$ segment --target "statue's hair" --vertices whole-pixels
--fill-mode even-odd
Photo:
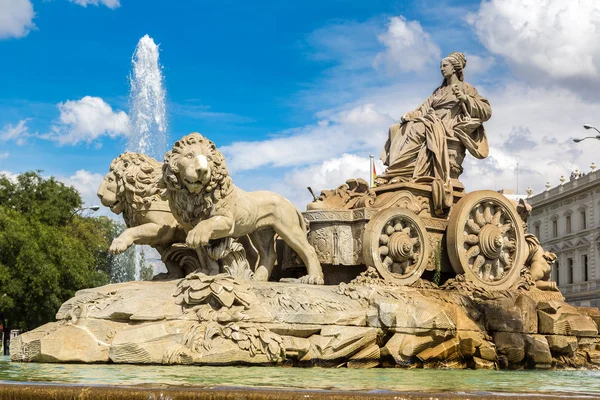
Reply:
[[[116,197],[124,204],[123,216],[127,226],[131,226],[134,222],[135,216],[134,211],[148,210],[152,203],[162,201],[162,197],[164,190],[162,183],[162,166],[160,162],[144,154],[129,152],[125,152],[114,159],[110,165],[110,170],[115,176],[117,183],[117,190]]]
[[[194,132],[184,137],[175,143],[172,149],[166,153],[163,165],[163,179],[167,190],[166,194],[171,202],[171,206],[180,217],[182,222],[195,225],[198,221],[211,215],[214,205],[232,190],[232,181],[228,172],[223,154],[218,150],[213,142],[198,133]],[[210,164],[210,170],[211,174],[209,182],[197,193],[191,193],[180,180],[178,163],[179,159],[187,148],[193,145],[199,145],[204,147],[204,154]]]
[[[467,60],[464,54],[459,52],[453,52],[446,57],[450,62],[453,66],[455,72],[459,80],[462,82],[464,81],[464,69],[466,66]]]

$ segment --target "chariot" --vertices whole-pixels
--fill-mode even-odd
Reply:
[[[511,287],[517,280],[528,253],[523,222],[511,200],[498,192],[486,190],[465,193],[463,185],[456,179],[452,180],[450,203],[445,211],[435,213],[433,199],[436,188],[432,177],[412,180],[369,188],[364,180],[351,180],[335,190],[322,193],[319,199],[309,205],[303,215],[309,226],[308,241],[314,248],[327,276],[329,271],[351,266],[374,267],[384,279],[400,285],[411,285],[427,271],[464,275],[466,280],[488,290],[502,290]],[[293,264],[295,259],[289,248],[284,251],[284,266]]]

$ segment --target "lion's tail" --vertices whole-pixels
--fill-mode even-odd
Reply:
[[[296,209],[297,215],[299,220],[299,224],[306,234],[308,234],[309,230],[309,221],[305,219],[301,212],[300,211]]]

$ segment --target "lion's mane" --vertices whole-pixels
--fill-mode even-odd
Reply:
[[[110,165],[110,171],[113,172],[117,180],[117,199],[123,203],[123,216],[127,226],[136,226],[136,212],[151,210],[153,203],[165,202],[162,198],[165,189],[162,183],[162,164],[156,160],[144,154],[129,152],[125,152],[113,160]]]
[[[232,181],[226,166],[224,157],[213,142],[198,133],[191,133],[175,143],[172,149],[166,153],[163,168],[163,178],[167,191],[166,195],[171,199],[171,206],[185,223],[194,225],[200,220],[210,216],[216,203],[222,199],[232,191]],[[181,181],[179,177],[178,161],[189,145],[204,145],[206,150],[205,154],[211,166],[211,179],[199,193],[191,193]]]

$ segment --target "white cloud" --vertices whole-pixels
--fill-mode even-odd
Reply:
[[[30,31],[36,28],[33,19],[35,16],[33,6],[30,0],[0,0],[0,39],[13,37],[16,38],[26,37]]]
[[[10,171],[2,170],[0,170],[0,176],[4,175],[5,176],[12,182],[15,183],[17,183],[17,178],[19,175],[18,173],[14,173]]]
[[[468,76],[479,75],[486,73],[493,66],[496,61],[495,57],[487,56],[489,57],[484,57],[472,54],[465,54],[467,60],[467,64],[466,69]]]
[[[127,115],[124,111],[113,111],[112,107],[99,97],[86,96],[79,100],[69,100],[57,106],[60,112],[59,121],[51,127],[51,132],[43,137],[57,141],[61,145],[69,144],[74,145],[80,142],[85,142],[89,143],[104,135],[114,138],[121,135],[128,136],[129,128],[129,119]]]
[[[3,127],[0,131],[0,141],[9,141],[13,140],[19,145],[24,145],[26,137],[30,136],[27,125],[26,125],[29,119],[25,119],[19,121],[16,125],[8,124]]]
[[[389,73],[414,71],[418,72],[425,66],[440,59],[440,49],[431,39],[429,34],[425,32],[418,21],[409,21],[403,16],[391,17],[386,31],[378,36],[379,41],[386,46],[386,50],[380,53],[375,57],[374,66],[379,67],[384,66]]]
[[[281,183],[274,185],[272,189],[283,195],[295,204],[298,208],[303,209],[313,199],[306,187],[311,187],[317,197],[322,190],[335,188],[341,185],[347,180],[353,178],[362,178],[368,182],[370,177],[370,163],[368,157],[360,156],[353,154],[343,154],[339,157],[335,157],[307,167],[295,169],[285,174]],[[383,172],[383,164],[377,159],[376,166],[378,172]]]
[[[519,189],[522,194],[529,184],[539,193],[547,181],[556,186],[561,175],[568,177],[571,171],[578,167],[581,171],[587,171],[592,161],[597,161],[597,152],[585,145],[598,146],[599,142],[575,144],[571,138],[589,135],[582,127],[584,122],[593,121],[597,116],[598,104],[589,102],[567,89],[554,87],[535,88],[519,83],[515,83],[494,89],[481,88],[491,102],[494,116],[485,125],[490,145],[490,158],[478,161],[468,156],[465,163],[465,173],[461,178],[468,190],[509,188],[516,189],[517,163],[519,163]]]
[[[120,5],[120,0],[68,0],[71,2],[84,7],[87,7],[87,5],[92,5],[96,6],[100,5],[104,5],[111,9],[115,9],[119,7]]]
[[[481,41],[490,52],[504,57],[513,65],[526,72],[531,78],[540,73],[552,78],[584,79],[600,81],[600,2],[594,0],[483,0],[477,13],[470,14],[467,18]]]
[[[101,182],[103,178],[103,175],[85,170],[82,169],[75,172],[75,174],[68,177],[57,177],[58,180],[69,186],[72,186],[79,191],[83,200],[85,206],[97,205],[99,204],[99,200],[96,194]]]
[[[227,164],[231,171],[245,171],[267,166],[282,167],[301,166],[315,163],[352,151],[367,151],[372,148],[373,139],[385,140],[385,129],[394,121],[391,117],[377,111],[372,104],[364,104],[345,110],[321,112],[318,116],[322,119],[319,123],[288,131],[282,132],[280,137],[254,142],[237,142],[221,148],[227,159]]]

